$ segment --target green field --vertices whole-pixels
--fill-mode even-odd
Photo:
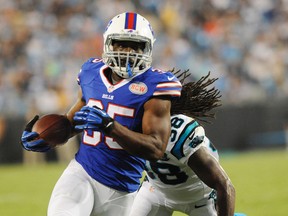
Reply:
[[[236,189],[237,196],[236,201],[236,212],[243,212],[250,216],[284,216],[288,215],[288,209],[287,205],[288,199],[288,153],[286,150],[278,151],[252,152],[236,154],[223,154],[220,162],[229,175]],[[0,190],[0,216],[45,216],[50,195],[56,181],[66,166],[65,164],[50,164],[45,165],[33,166],[30,167],[19,165],[0,166],[1,179]],[[173,216],[179,216],[184,214],[176,213]]]

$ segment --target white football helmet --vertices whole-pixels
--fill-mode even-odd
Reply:
[[[105,32],[103,35],[104,41],[103,62],[111,68],[113,72],[117,73],[120,77],[124,78],[128,78],[133,76],[137,73],[142,72],[146,70],[151,67],[152,59],[152,54],[153,44],[155,40],[154,34],[152,28],[150,24],[145,18],[138,14],[134,13],[126,12],[116,16],[109,22]],[[131,41],[135,42],[144,43],[145,47],[142,53],[131,52],[121,51],[113,51],[112,41]]]

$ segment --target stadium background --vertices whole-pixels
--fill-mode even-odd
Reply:
[[[15,163],[38,163],[46,161],[56,162],[69,160],[54,152],[39,156],[32,153],[24,153],[19,145],[19,140],[25,122],[36,113],[65,113],[76,97],[77,87],[76,77],[82,63],[88,58],[101,56],[103,43],[102,34],[108,22],[114,15],[127,11],[134,11],[141,14],[151,22],[157,38],[154,48],[153,66],[164,69],[170,69],[174,67],[184,70],[189,68],[192,74],[191,79],[197,79],[211,71],[211,77],[220,77],[215,85],[221,91],[223,106],[217,109],[217,117],[212,125],[206,125],[206,132],[223,155],[259,150],[286,149],[288,137],[288,33],[287,23],[288,13],[288,0],[157,0],[134,1],[120,0],[85,0],[81,1],[71,0],[0,0],[0,165]]]

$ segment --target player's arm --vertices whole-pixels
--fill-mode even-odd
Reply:
[[[170,99],[157,98],[153,98],[145,103],[144,108],[144,113],[142,121],[142,133],[138,133],[128,129],[115,121],[113,126],[109,134],[116,142],[128,152],[133,155],[141,157],[148,160],[157,160],[163,157],[168,141],[170,134],[170,129],[171,125],[170,120],[170,109],[171,103]]]
[[[75,103],[72,106],[66,114],[67,119],[71,122],[71,125],[73,125],[72,131],[74,132],[71,135],[71,137],[75,135],[80,132],[82,131],[79,131],[75,130],[74,126],[74,122],[73,118],[76,112],[80,110],[83,106],[85,106],[86,103],[85,102],[83,99],[81,88],[78,93],[77,99]]]
[[[205,147],[202,147],[198,150],[189,158],[188,163],[189,166],[204,183],[217,191],[217,206],[218,216],[234,216],[235,200],[235,189],[230,180],[228,176],[217,160],[209,153]]]
[[[82,130],[89,129],[103,132],[108,136],[112,137],[121,147],[131,154],[149,160],[157,160],[163,157],[167,145],[170,134],[170,129],[171,125],[170,120],[170,109],[171,105],[170,96],[165,97],[156,97],[152,98],[144,104],[144,113],[142,119],[142,133],[135,132],[125,127],[114,120],[103,110],[102,110],[97,107],[84,106],[80,111],[75,113],[73,118],[76,130]]]

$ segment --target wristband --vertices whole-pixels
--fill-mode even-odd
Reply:
[[[108,120],[107,123],[106,123],[104,128],[103,131],[105,135],[109,135],[112,130],[114,126],[114,120],[111,118],[108,119],[110,120],[106,119]]]

